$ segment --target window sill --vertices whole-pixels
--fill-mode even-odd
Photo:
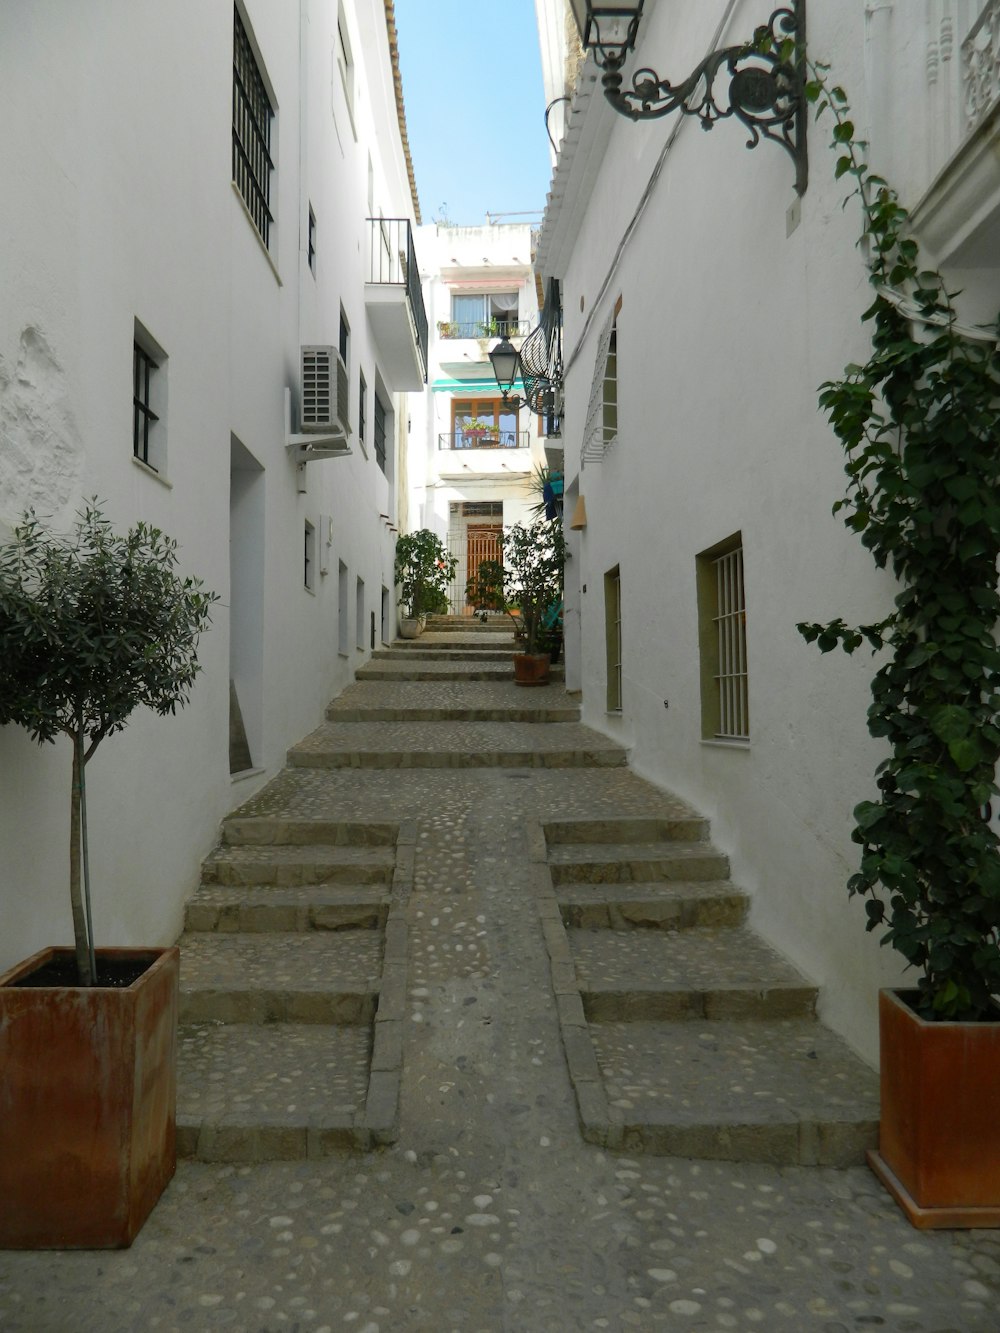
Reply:
[[[168,490],[172,490],[172,482],[164,475],[157,470],[133,455],[132,460],[133,464],[144,474],[157,482]]]
[[[750,748],[749,738],[743,739],[701,738],[701,744],[706,747],[741,752],[748,752]]]
[[[235,784],[265,775],[267,770],[262,767],[253,767],[231,775],[231,784]]]
[[[231,181],[231,188],[235,197],[249,224],[253,235],[272,272],[279,287],[283,286],[279,272],[273,258],[262,237],[241,193],[235,182]]]

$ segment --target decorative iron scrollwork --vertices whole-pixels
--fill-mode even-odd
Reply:
[[[621,68],[624,58],[606,63],[603,81],[605,95],[618,112],[634,120],[659,118],[675,111],[698,118],[703,128],[710,131],[718,121],[735,117],[749,130],[748,148],[753,148],[764,138],[783,146],[796,164],[796,190],[802,195],[807,183],[805,76],[805,0],[793,0],[793,4],[775,9],[766,25],[758,26],[750,43],[713,51],[683,82],[673,84],[648,67],[634,71],[631,88],[624,89]],[[716,94],[716,80],[726,74],[729,82],[721,97]],[[789,40],[795,45],[791,59],[787,55]]]

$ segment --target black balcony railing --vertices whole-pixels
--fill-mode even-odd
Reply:
[[[370,236],[369,253],[370,257],[368,282],[372,284],[401,286],[405,288],[426,378],[428,338],[428,324],[409,219],[369,218]]]
[[[460,428],[452,432],[440,433],[438,437],[438,450],[483,449],[527,449],[529,445],[529,431],[525,430],[520,431],[492,429],[465,431]]]
[[[453,321],[439,321],[437,326],[439,335],[442,339],[464,338],[475,339],[498,337],[520,338],[526,336],[530,329],[530,321],[515,319],[492,319],[488,321],[457,322]]]

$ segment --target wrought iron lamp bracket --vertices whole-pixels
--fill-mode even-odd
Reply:
[[[797,193],[804,194],[808,179],[805,83],[805,0],[791,0],[790,4],[775,9],[767,23],[757,28],[750,43],[716,50],[700,63],[685,81],[675,84],[660,78],[654,70],[645,67],[633,72],[631,88],[622,89],[625,53],[606,57],[602,82],[605,95],[616,111],[634,120],[656,119],[675,111],[697,117],[706,131],[722,119],[735,118],[749,130],[748,148],[754,148],[763,138],[780,144],[795,161]],[[721,99],[716,95],[716,80],[728,74],[728,87]]]

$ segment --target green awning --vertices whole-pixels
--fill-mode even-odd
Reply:
[[[486,396],[500,397],[500,390],[495,378],[475,378],[463,380],[448,378],[441,378],[434,381],[431,385],[432,392],[449,392],[459,394],[464,394],[470,397]],[[524,384],[520,381],[515,381],[512,391],[524,396]]]

